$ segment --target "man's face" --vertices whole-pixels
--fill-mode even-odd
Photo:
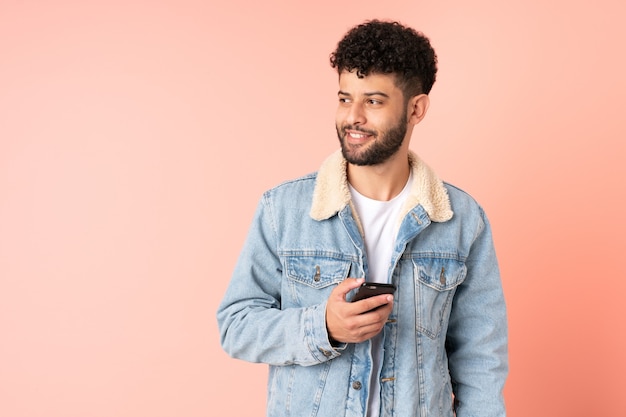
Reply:
[[[339,102],[336,114],[336,127],[344,158],[350,163],[356,165],[375,165],[383,163],[399,150],[404,140],[407,132],[407,108],[402,91],[395,84],[393,75],[383,74],[371,74],[363,78],[358,78],[355,72],[345,72],[340,73],[338,98]]]

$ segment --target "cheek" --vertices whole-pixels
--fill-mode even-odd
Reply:
[[[345,110],[340,107],[340,108],[337,109],[335,117],[335,121],[337,126],[341,126],[344,123],[345,119]]]

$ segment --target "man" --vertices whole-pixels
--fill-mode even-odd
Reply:
[[[424,118],[429,105],[428,94],[436,78],[436,56],[426,36],[395,22],[369,21],[350,30],[331,55],[331,64],[339,73],[339,86],[336,125],[341,149],[327,159],[317,173],[282,184],[264,193],[226,294],[217,312],[223,347],[232,357],[270,364],[267,416],[351,416],[415,416],[504,417],[502,390],[508,369],[506,311],[489,224],[481,207],[466,193],[443,182],[408,148],[413,128]],[[364,280],[397,285],[395,291],[351,303],[352,297]]]

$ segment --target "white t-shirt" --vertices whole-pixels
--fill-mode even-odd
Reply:
[[[365,237],[364,239],[368,266],[368,274],[365,278],[369,282],[387,283],[393,249],[397,233],[397,228],[400,212],[409,192],[413,178],[411,173],[403,190],[395,197],[388,201],[373,200],[362,195],[351,186],[349,186],[353,203],[361,221]],[[378,417],[380,405],[380,382],[379,377],[382,359],[382,332],[372,339],[372,358],[373,362],[372,375],[370,382],[370,395],[368,401],[368,417]]]

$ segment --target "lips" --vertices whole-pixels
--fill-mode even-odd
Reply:
[[[355,144],[363,143],[369,140],[373,137],[375,137],[375,133],[373,132],[361,130],[360,129],[344,128],[344,134],[345,140]]]

